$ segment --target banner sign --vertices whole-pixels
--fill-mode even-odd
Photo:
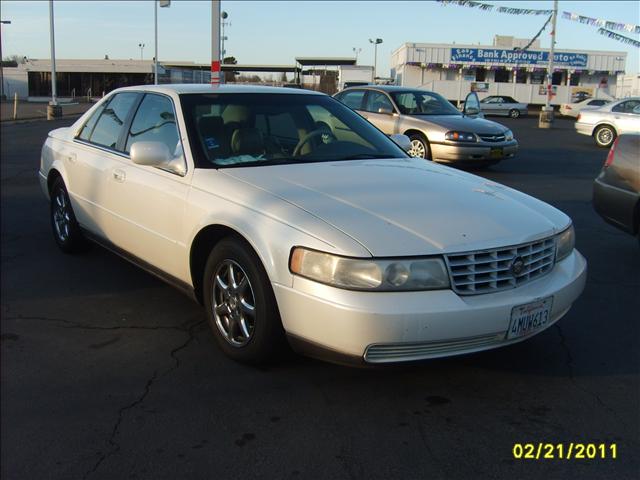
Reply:
[[[493,5],[470,0],[437,0],[442,6],[450,4],[475,8],[486,11],[493,11],[495,6]],[[496,8],[497,12],[518,15],[549,15],[554,11],[550,10],[530,9],[506,7],[501,6]]]
[[[580,23],[603,28],[610,30],[614,30],[625,31],[631,33],[640,34],[640,26],[634,24],[630,24],[619,22],[610,21],[603,19],[594,18],[580,15],[572,12],[562,11],[562,18],[567,20],[576,21]]]
[[[510,49],[492,49],[470,48],[451,48],[451,62],[462,63],[496,63],[519,64],[548,64],[549,58],[549,52],[541,51],[518,51]],[[588,54],[577,53],[555,52],[554,57],[554,64],[558,66],[587,67]]]
[[[611,31],[604,28],[599,28],[598,31],[601,34],[618,41],[635,46],[635,47],[640,48],[640,42],[636,40],[627,37],[616,33]]]

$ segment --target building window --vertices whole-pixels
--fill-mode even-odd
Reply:
[[[527,78],[527,74],[525,69],[518,69],[516,72],[516,83],[524,84],[528,83],[526,82]]]
[[[455,70],[446,70],[445,75],[445,79],[448,80],[457,80],[458,74],[459,73]]]
[[[494,75],[494,81],[497,83],[509,83],[511,80],[511,72],[505,69],[498,69],[500,70],[495,70]]]
[[[573,86],[578,86],[580,82],[580,74],[576,73],[573,73],[570,79],[570,85]]]
[[[530,83],[533,84],[542,84],[544,83],[545,73],[543,72],[532,72],[530,75]]]
[[[480,68],[476,68],[476,76],[475,80],[477,81],[484,82],[486,78],[486,69],[482,67],[478,67]]]
[[[563,76],[563,72],[554,72],[552,76],[552,85],[561,85],[562,83]]]

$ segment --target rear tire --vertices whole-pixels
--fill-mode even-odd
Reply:
[[[516,109],[513,109],[509,111],[509,117],[514,118],[519,118],[521,114],[520,115],[520,111]]]
[[[228,237],[219,242],[212,250],[205,267],[203,296],[208,320],[218,345],[227,356],[239,362],[257,364],[272,360],[286,349],[285,334],[269,279],[256,253],[240,239]]]
[[[407,153],[414,158],[422,158],[428,160],[432,160],[429,142],[428,141],[425,136],[419,133],[414,133],[409,135],[408,135],[411,142],[412,146],[411,150]]]
[[[50,191],[50,218],[54,239],[61,250],[65,253],[70,254],[82,252],[87,250],[89,244],[83,235],[74,213],[65,184],[62,178],[58,177],[54,182]]]
[[[605,148],[609,148],[613,143],[617,135],[615,129],[608,125],[602,125],[597,128],[594,133],[594,139],[596,143],[599,147]]]

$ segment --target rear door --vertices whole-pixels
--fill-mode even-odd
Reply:
[[[357,111],[362,114],[363,112],[363,106],[365,94],[366,91],[363,89],[351,89],[342,92],[335,96],[338,100],[350,108]]]
[[[620,103],[612,107],[611,111],[614,117],[614,121],[618,134],[627,133],[640,133],[640,100],[632,99]]]
[[[398,127],[399,117],[390,99],[385,93],[373,90],[368,90],[365,97],[362,115],[383,132],[388,135],[398,133]]]

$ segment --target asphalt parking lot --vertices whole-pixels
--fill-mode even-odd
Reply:
[[[496,119],[512,128],[522,147],[518,157],[477,173],[545,200],[573,217],[578,247],[590,264],[586,291],[562,321],[529,341],[494,351],[414,365],[380,369],[352,369],[292,355],[279,364],[259,369],[235,364],[216,349],[202,309],[178,291],[99,247],[81,256],[61,255],[51,236],[47,204],[37,184],[38,153],[48,130],[72,123],[69,119],[2,125],[1,166],[1,248],[2,258],[1,339],[2,475],[4,479],[227,478],[435,479],[508,478],[530,479],[606,478],[631,479],[640,476],[640,321],[640,250],[637,240],[605,224],[591,208],[591,185],[607,154],[594,146],[591,139],[574,133],[571,121],[558,119],[555,130],[538,130],[536,118],[514,120]],[[617,444],[617,459],[567,460],[515,460],[512,453],[513,444],[530,442]]]

